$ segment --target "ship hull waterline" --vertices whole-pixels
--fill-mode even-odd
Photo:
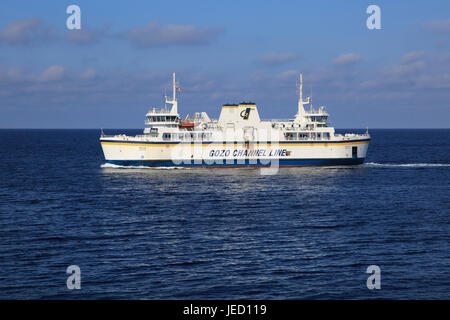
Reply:
[[[211,168],[242,168],[275,167],[273,166],[284,167],[333,166],[337,166],[360,165],[364,163],[364,158],[340,158],[336,159],[277,159],[270,164],[269,165],[267,160],[253,159],[225,160],[221,163],[217,161],[212,164],[208,164],[207,161],[201,160],[186,160],[181,163],[175,162],[171,160],[164,161],[158,160],[106,160],[105,163],[121,166],[138,167],[188,167]]]

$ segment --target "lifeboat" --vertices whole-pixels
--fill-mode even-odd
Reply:
[[[186,128],[192,128],[197,125],[199,124],[197,123],[195,123],[187,120],[179,123],[179,127]]]

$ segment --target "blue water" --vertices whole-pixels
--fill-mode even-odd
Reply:
[[[97,130],[0,130],[0,298],[27,299],[106,299],[335,299],[381,298],[398,299],[450,299],[450,130],[373,130],[366,164],[360,166],[292,168],[281,169],[276,176],[261,175],[259,169],[131,169],[102,167],[103,161]],[[81,270],[81,290],[67,290],[66,267],[77,264]],[[374,264],[381,268],[381,290],[368,290],[366,268]],[[140,131],[127,130],[131,135]]]

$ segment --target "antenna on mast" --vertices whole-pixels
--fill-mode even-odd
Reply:
[[[175,101],[176,101],[176,83],[175,72],[173,72],[173,96],[172,100]]]
[[[305,104],[309,104],[310,102],[310,98],[309,96],[305,102],[303,99],[303,80],[302,73],[300,73],[299,80],[299,95],[298,108],[298,112],[296,116],[302,116],[305,114],[305,110],[303,106]]]
[[[174,114],[178,114],[177,108],[176,91],[176,83],[175,72],[173,72],[173,84],[172,82],[173,88],[173,93],[171,101],[166,95],[165,102],[173,105],[172,106],[170,113]]]

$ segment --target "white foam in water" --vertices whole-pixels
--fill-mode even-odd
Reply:
[[[101,165],[101,168],[105,168],[124,169],[145,169],[164,170],[184,169],[188,169],[190,168],[182,167],[174,167],[176,166],[170,167],[159,167],[139,166],[128,166],[106,163]]]
[[[427,167],[449,167],[450,165],[450,164],[427,163],[412,163],[398,164],[386,163],[381,163],[369,162],[364,164],[368,166],[383,167],[410,167],[414,168]]]

